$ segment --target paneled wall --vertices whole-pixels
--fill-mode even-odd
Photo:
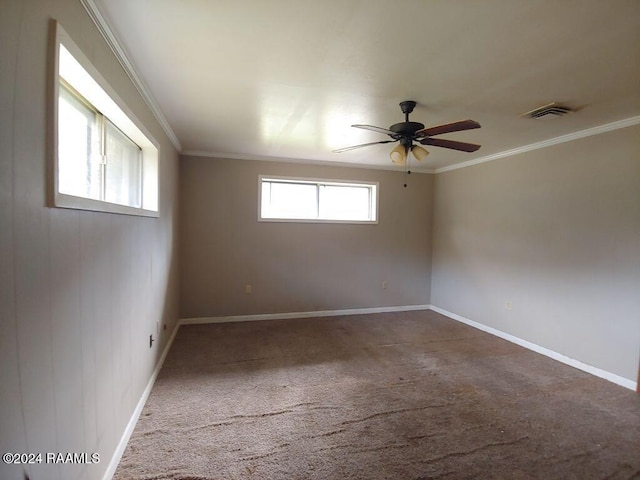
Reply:
[[[92,465],[53,465],[44,463],[27,466],[0,464],[0,478],[24,480],[24,469],[32,479],[88,480],[101,479],[178,318],[177,234],[177,153],[78,0],[3,0],[0,4],[0,424],[0,452],[76,452],[99,453],[100,463]],[[47,120],[48,45],[50,20],[56,18],[160,144],[160,219],[50,208],[46,204]],[[157,323],[161,325],[160,339],[149,349],[149,334],[156,336]]]

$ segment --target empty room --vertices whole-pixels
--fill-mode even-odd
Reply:
[[[472,479],[640,479],[640,3],[636,0],[325,0],[0,0],[0,476],[1,480]]]

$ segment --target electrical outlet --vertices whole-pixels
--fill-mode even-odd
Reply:
[[[246,284],[248,285],[245,285],[245,294],[251,294],[252,292],[252,286],[250,284]]]
[[[382,287],[383,289],[387,289],[388,287],[388,283],[386,280],[382,282]]]
[[[512,302],[510,301],[506,301],[505,304],[505,309],[507,310],[511,310],[512,308]]]

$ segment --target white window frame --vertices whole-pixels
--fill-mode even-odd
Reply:
[[[259,175],[258,180],[258,221],[263,222],[305,223],[357,224],[378,224],[379,182],[374,182],[331,179],[327,179],[283,176],[275,175]],[[318,188],[325,186],[364,187],[369,187],[369,198],[370,220],[351,220],[312,218],[265,217],[262,216],[262,188],[265,181],[281,182],[286,183],[309,185],[314,185]],[[316,202],[319,202],[319,196],[316,194]],[[317,210],[319,210],[319,203],[316,203]]]
[[[159,156],[158,144],[148,131],[93,65],[58,22],[53,21],[53,38],[51,52],[52,75],[50,89],[51,111],[50,128],[50,167],[48,183],[49,189],[49,204],[54,207],[104,212],[149,217],[159,217],[159,170],[158,166]],[[72,195],[59,192],[58,126],[58,105],[60,89],[60,51],[61,43],[85,71],[79,73],[81,85],[79,89],[77,84],[72,85],[90,106],[98,111],[136,144],[140,147],[142,159],[141,192],[141,207],[112,203],[102,200]]]

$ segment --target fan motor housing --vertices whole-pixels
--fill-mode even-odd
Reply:
[[[400,135],[410,137],[414,136],[416,132],[425,128],[424,124],[417,122],[412,122],[408,121],[406,122],[402,122],[393,125],[388,129]]]

